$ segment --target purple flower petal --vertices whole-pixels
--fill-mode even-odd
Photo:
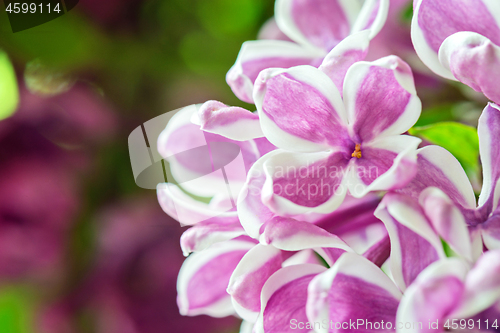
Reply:
[[[456,158],[444,148],[437,146],[427,146],[418,150],[417,167],[417,174],[413,180],[403,189],[397,191],[417,198],[424,189],[428,187],[436,187],[443,191],[452,201],[460,207],[468,209],[476,209],[476,198],[471,184],[464,170]]]
[[[328,75],[335,84],[339,91],[342,93],[344,80],[346,74],[351,65],[352,65],[358,61],[364,60],[367,54],[369,45],[369,31],[361,31],[361,32],[348,36],[327,54],[319,68],[319,69]]]
[[[398,309],[397,318],[397,322],[408,323],[415,323],[415,324],[397,331],[410,333],[419,332],[437,332],[429,326],[429,322],[436,322],[436,319],[441,324],[442,319],[447,318],[460,303],[464,292],[464,281],[467,271],[466,267],[459,259],[446,259],[434,263],[421,273],[415,282],[407,289]]]
[[[286,251],[298,251],[306,249],[314,249],[325,248],[321,251],[324,256],[325,261],[331,266],[339,256],[345,252],[352,252],[352,249],[342,240],[338,237],[317,226],[308,222],[298,221],[291,218],[275,217],[266,223],[264,231],[261,237],[261,243],[272,245],[277,248]]]
[[[243,227],[248,235],[256,239],[259,238],[261,226],[269,220],[275,215],[262,201],[262,190],[266,181],[266,176],[264,172],[263,166],[267,159],[275,155],[280,153],[280,150],[276,150],[264,156],[254,164],[248,173],[247,180],[239,194],[237,204],[237,210],[239,219]]]
[[[299,66],[287,70],[279,69],[270,69],[262,71],[257,79],[254,91],[254,98],[261,121],[262,129],[269,141],[278,147],[292,151],[309,152],[321,151],[341,145],[347,136],[346,117],[342,100],[339,93],[334,84],[322,71],[310,66]]]
[[[388,230],[391,241],[391,272],[399,288],[404,291],[414,280],[423,269],[436,260],[446,257],[442,247],[441,241],[425,216],[423,211],[416,200],[399,194],[389,193],[384,198],[374,214],[383,221]]]
[[[352,28],[351,33],[369,29],[369,38],[371,39],[375,37],[380,31],[384,25],[386,21],[389,11],[389,0],[366,0]]]
[[[500,213],[498,207],[497,210],[489,217],[485,223],[481,224],[481,228],[480,232],[485,247],[490,250],[496,249],[500,249]]]
[[[375,265],[368,260],[358,255],[351,253],[346,253],[340,257],[333,267],[313,279],[309,285],[307,305],[307,316],[311,322],[344,323],[355,322],[359,319],[371,322],[389,322],[395,327],[396,312],[401,295],[395,284]],[[316,330],[318,332],[340,332],[343,330],[334,327],[330,330],[330,325]],[[361,326],[351,330],[362,332],[373,332],[378,331]],[[392,332],[393,330],[382,329],[381,332]]]
[[[361,142],[367,142],[379,136],[399,135],[405,132],[415,124],[421,113],[421,101],[416,95],[412,72],[409,66],[397,56],[389,56],[373,62],[358,62],[349,69],[345,78],[343,94],[350,125],[353,129],[354,135],[358,136]]]
[[[322,213],[329,213],[336,209],[342,202],[346,193],[346,187],[343,183],[344,175],[349,172],[348,165],[344,152],[326,152],[310,154],[293,153],[284,151],[278,151],[274,154],[265,156],[264,168],[266,175],[266,181],[262,189],[262,201],[272,211],[281,216],[304,214],[313,212]]]
[[[246,234],[239,221],[236,216],[233,218],[214,218],[203,221],[190,228],[183,233],[180,241],[182,250],[185,256],[189,255],[192,252],[198,252],[207,248],[216,243],[229,240]]]
[[[202,131],[199,126],[191,123],[192,116],[197,113],[199,108],[196,104],[181,110],[174,115],[159,136],[157,142],[158,152],[169,164],[172,177],[187,191],[198,196],[211,197],[224,194],[229,197],[227,182],[231,187],[233,197],[237,195],[246,178],[246,169],[260,156],[253,145],[249,142],[241,142],[230,140],[218,135]],[[224,167],[224,172],[220,169]]]
[[[349,191],[352,196],[359,198],[364,196],[371,191],[392,190],[404,187],[413,179],[417,172],[416,153],[416,149],[421,141],[420,139],[414,137],[401,135],[401,136],[382,137],[366,145],[361,145],[362,157],[352,162],[351,173],[348,182]]]
[[[213,200],[207,204],[196,200],[189,196],[176,185],[168,183],[158,184],[157,193],[158,201],[163,210],[178,221],[183,225],[194,225],[203,221],[216,217],[223,219],[235,220],[237,216],[237,212],[233,210],[232,203],[226,200],[222,201]]]
[[[390,238],[388,234],[384,235],[379,241],[374,244],[363,253],[363,256],[372,262],[377,266],[380,267],[386,262],[390,255]]]
[[[309,329],[301,329],[293,328],[293,320],[304,323],[308,321],[306,313],[307,289],[310,281],[318,274],[323,272],[327,269],[321,265],[307,264],[301,264],[282,268],[270,277],[263,288],[261,298],[262,309],[256,324],[255,329],[255,333],[309,332]]]
[[[450,318],[464,318],[471,317],[487,309],[497,303],[500,296],[500,250],[485,252],[479,259],[474,267],[467,276],[465,283],[465,290],[464,299],[459,306],[450,316]]]
[[[500,198],[500,144],[498,137],[500,134],[500,109],[498,105],[490,103],[484,110],[479,120],[478,131],[480,146],[480,153],[483,170],[483,186],[478,205],[482,206],[488,204],[491,212],[497,209]]]
[[[226,80],[228,84],[237,97],[241,100],[248,103],[254,103],[252,94],[255,80],[261,71],[268,68],[287,68],[295,66],[311,64],[316,59],[324,57],[325,53],[319,50],[311,50],[292,42],[271,40],[260,40],[258,41],[248,41],[243,44],[235,63],[226,75]]]
[[[471,242],[471,238],[464,217],[460,211],[453,203],[448,196],[438,189],[430,187],[423,191],[420,197],[420,203],[426,215],[439,236],[446,241],[455,252],[463,257],[469,262],[473,261]]]
[[[500,30],[497,19],[500,13],[496,10],[497,5],[494,1],[484,0],[420,0],[415,2],[414,13],[412,24],[412,40],[418,55],[423,62],[432,70],[439,75],[450,79],[454,79],[452,73],[441,65],[438,58],[438,51],[445,39],[455,33],[462,31],[466,31],[475,32],[488,38],[498,45],[500,44]]]
[[[283,262],[286,258],[283,256],[282,251],[272,246],[267,246],[258,244],[247,253],[241,260],[231,276],[227,290],[231,296],[237,312],[241,317],[248,321],[255,322],[261,310],[261,304],[260,297],[262,289],[264,285],[271,275],[280,269]]]
[[[280,29],[290,38],[300,44],[318,48],[328,52],[342,40],[349,35],[351,28],[351,24],[350,19],[359,12],[359,5],[357,1],[325,0],[277,0],[275,6],[275,15],[276,21]]]
[[[237,240],[232,240],[227,242],[217,243],[204,251],[193,254],[186,259],[179,273],[177,287],[178,296],[177,301],[181,314],[192,316],[203,314],[215,317],[224,317],[234,314],[234,309],[229,295],[226,291],[230,277],[240,260],[255,244],[252,242]]]
[[[494,44],[488,39],[476,33],[470,32],[459,32],[452,35],[445,40],[439,50],[439,59],[443,66],[451,71],[456,79],[477,91],[482,93],[491,100],[496,102],[500,102],[500,96],[496,84],[496,79],[500,74],[500,47]]]
[[[229,107],[222,103],[215,101],[208,101],[201,106],[198,112],[199,125],[203,131],[217,134],[232,140],[241,141],[246,141],[264,136],[261,129],[258,115],[242,108],[236,107]]]

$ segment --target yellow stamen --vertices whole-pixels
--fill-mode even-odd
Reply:
[[[358,159],[362,157],[361,149],[361,145],[360,144],[356,144],[355,149],[355,150],[352,154],[351,156],[353,157],[357,157]]]

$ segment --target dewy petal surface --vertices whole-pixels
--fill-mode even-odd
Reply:
[[[334,84],[327,75],[318,69],[311,66],[299,66],[287,70],[279,69],[269,69],[260,73],[254,89],[254,98],[261,121],[262,129],[269,141],[278,147],[292,151],[307,152],[321,151],[341,145],[347,136],[346,121],[346,115],[340,94]]]
[[[409,66],[397,56],[388,56],[372,62],[358,62],[349,68],[344,83],[344,98],[350,126],[352,126],[354,134],[363,142],[367,142],[379,136],[399,135],[407,131],[419,118],[421,111],[421,101],[416,95],[412,72]]]
[[[334,0],[277,0],[275,4],[275,13],[276,21],[280,29],[290,38],[300,44],[329,51],[342,40],[349,35],[351,28],[351,24],[350,19],[360,11],[359,4],[357,1]]]
[[[347,253],[342,255],[333,267],[313,279],[309,285],[307,304],[307,316],[310,322],[329,322],[339,323],[354,321],[361,319],[372,322],[391,322],[394,326],[397,309],[401,294],[392,281],[375,265],[361,256],[351,253]],[[329,330],[330,325],[318,329],[317,333],[340,332],[343,330]],[[355,331],[364,332],[373,332],[362,327]],[[384,333],[392,330],[380,330]]]
[[[445,40],[439,50],[439,58],[444,67],[451,71],[456,79],[477,91],[482,93],[491,100],[498,103],[500,102],[500,93],[498,90],[496,78],[500,75],[500,47],[494,44],[484,36],[471,32],[459,32],[452,35]]]

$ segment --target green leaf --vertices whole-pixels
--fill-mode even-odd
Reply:
[[[21,286],[10,286],[4,287],[0,290],[0,332],[19,333],[34,333],[33,322],[35,308],[32,294],[26,289]]]
[[[17,85],[17,81],[14,69],[6,53],[0,51],[0,121],[12,115],[15,111],[17,107],[19,99],[19,94]]]
[[[447,103],[443,104],[436,105],[432,107],[424,109],[419,119],[415,125],[417,127],[425,126],[440,122],[454,121],[458,119],[454,115],[454,111],[456,107],[456,104]]]
[[[412,135],[417,136],[434,144],[441,146],[446,149],[454,155],[468,173],[476,173],[479,169],[479,142],[476,128],[455,122],[443,122],[423,127],[414,127],[408,132]]]
[[[456,257],[460,257],[451,247],[445,240],[441,238],[441,242],[443,247],[443,251],[445,252],[446,257],[451,258]]]
[[[401,16],[401,21],[407,23],[411,22],[411,21],[413,17],[413,2],[410,2],[404,10],[402,11]]]

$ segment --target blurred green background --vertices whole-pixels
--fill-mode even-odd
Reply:
[[[141,189],[135,185],[128,156],[127,137],[131,131],[144,122],[160,114],[191,104],[213,99],[232,105],[248,106],[236,99],[225,82],[225,74],[234,62],[243,41],[256,38],[260,26],[273,15],[274,1],[268,0],[108,0],[81,0],[74,10],[48,23],[13,34],[4,7],[0,6],[0,47],[9,57],[15,68],[20,89],[43,100],[51,100],[72,92],[71,84],[87,90],[103,99],[111,111],[116,125],[112,133],[99,140],[86,140],[70,145],[52,139],[50,129],[39,132],[69,154],[83,152],[90,161],[91,167],[86,172],[77,171],[78,209],[69,224],[68,241],[64,245],[63,264],[50,279],[38,279],[36,273],[3,277],[0,289],[0,332],[13,333],[45,332],[39,324],[40,311],[50,304],[68,298],[85,285],[100,261],[98,243],[102,212],[114,206],[127,206],[129,202],[147,201],[147,205],[156,205],[156,192]],[[63,329],[56,325],[51,332],[101,332],[94,315],[87,315],[88,305],[76,309],[68,304],[69,326]],[[174,220],[166,218],[163,222],[181,230]],[[232,323],[219,330],[226,331],[236,329]],[[17,114],[9,122],[24,123]],[[158,331],[173,332],[167,326]],[[171,242],[178,248],[178,237]],[[165,265],[171,264],[166,257]],[[64,168],[79,168],[69,165]],[[164,302],[175,302],[170,298]],[[8,141],[0,144],[11,145]]]

